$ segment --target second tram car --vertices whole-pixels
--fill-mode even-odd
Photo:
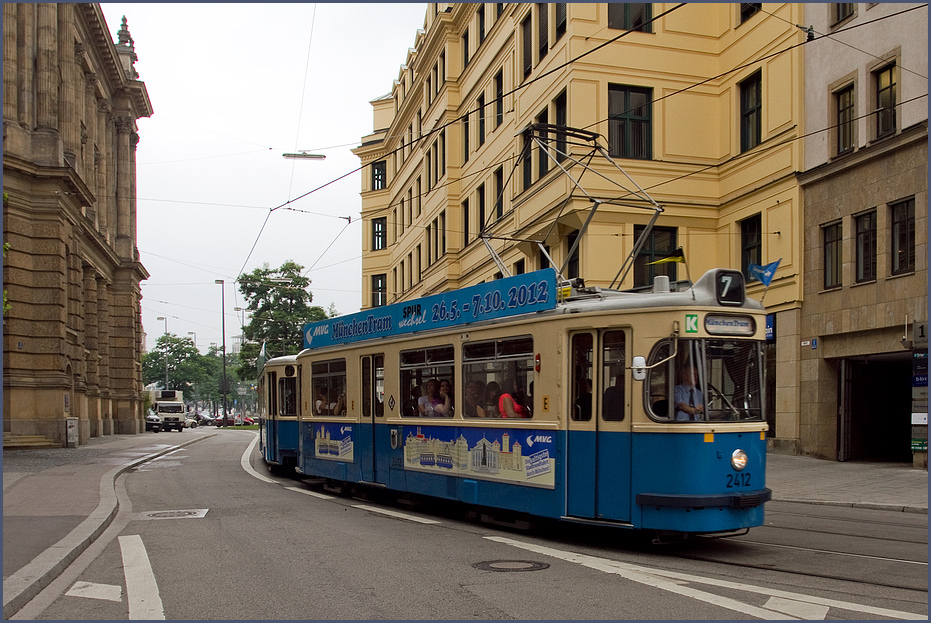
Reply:
[[[300,368],[296,354],[272,358],[266,362],[258,385],[259,407],[260,450],[265,461],[272,466],[293,467],[297,465],[298,455],[298,411],[301,397]]]
[[[297,356],[269,360],[261,380],[269,414],[261,420],[264,459],[279,464],[294,449],[298,472],[335,481],[379,487],[568,521],[590,522],[661,533],[730,534],[763,524],[763,505],[772,495],[765,482],[767,426],[762,402],[764,311],[758,302],[747,299],[741,272],[715,268],[683,291],[671,291],[667,278],[658,277],[651,292],[620,292],[557,282],[555,270],[545,269],[480,285],[305,325],[305,349]],[[282,406],[287,397],[295,397],[294,409]]]

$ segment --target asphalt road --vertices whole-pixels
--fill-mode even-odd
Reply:
[[[117,481],[122,511],[105,535],[15,618],[62,619],[494,619],[596,619],[927,618],[927,516],[771,502],[767,508],[767,525],[735,539],[657,546],[615,531],[544,522],[528,531],[465,520],[458,507],[434,508],[337,495],[319,485],[270,474],[254,449],[243,466],[243,455],[255,438],[254,432],[231,430],[137,468]]]

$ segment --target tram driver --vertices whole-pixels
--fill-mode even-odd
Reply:
[[[703,397],[699,385],[699,370],[697,366],[686,364],[680,369],[679,377],[681,382],[675,386],[674,397],[676,408],[675,421],[701,420],[704,412]]]

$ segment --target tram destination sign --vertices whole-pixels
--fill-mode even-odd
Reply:
[[[552,269],[541,270],[447,292],[303,325],[304,348],[319,348],[467,324],[474,322],[548,310],[556,308],[556,272]]]

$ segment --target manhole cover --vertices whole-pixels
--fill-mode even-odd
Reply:
[[[145,520],[146,519],[166,519],[189,518],[204,518],[208,509],[192,509],[190,510],[153,511],[140,513],[137,519]]]
[[[546,563],[532,561],[516,560],[499,560],[497,561],[487,561],[473,564],[473,567],[482,570],[501,572],[510,572],[533,571],[547,569],[550,565]]]

